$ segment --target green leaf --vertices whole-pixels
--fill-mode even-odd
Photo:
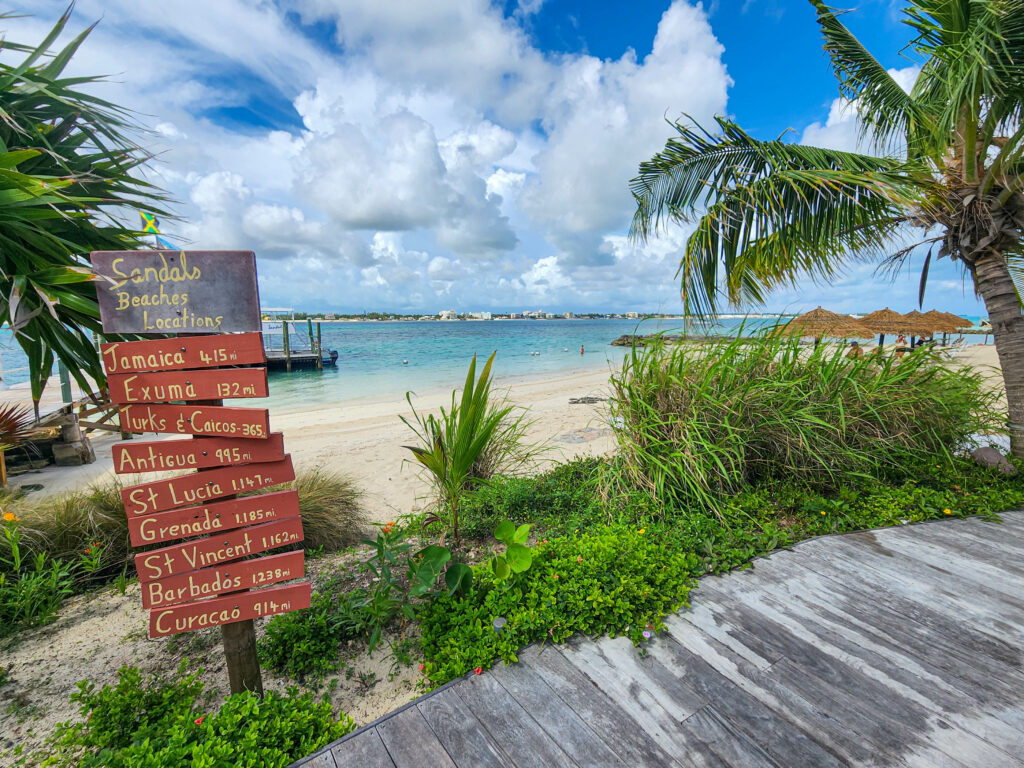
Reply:
[[[445,576],[445,582],[451,596],[457,593],[463,594],[469,591],[472,584],[473,576],[472,570],[466,563],[453,563],[447,570]]]
[[[511,574],[511,570],[505,556],[497,555],[490,560],[490,567],[497,581],[502,581],[508,578]]]
[[[508,565],[513,572],[520,573],[527,571],[530,567],[532,563],[532,553],[531,549],[523,545],[514,543],[509,545],[505,554]]]
[[[503,520],[497,527],[494,534],[496,539],[506,544],[513,544],[516,531],[514,524],[507,520]]]
[[[533,524],[524,524],[519,526],[516,530],[512,540],[516,544],[524,544],[528,539],[530,530],[533,526]]]

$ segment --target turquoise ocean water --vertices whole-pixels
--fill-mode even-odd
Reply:
[[[366,398],[389,398],[403,393],[461,386],[469,361],[475,353],[481,361],[496,350],[494,373],[499,383],[509,383],[516,378],[538,378],[551,375],[570,375],[575,371],[603,369],[620,362],[628,350],[609,344],[622,334],[682,331],[682,320],[564,319],[550,320],[363,322],[323,323],[322,330],[323,346],[338,351],[337,367],[317,371],[272,372],[270,406],[289,408]],[[11,384],[27,381],[26,359],[7,331],[0,332],[0,347],[6,383]],[[710,332],[731,334],[773,324],[776,320],[725,320],[721,320]],[[55,377],[49,386],[60,387]]]

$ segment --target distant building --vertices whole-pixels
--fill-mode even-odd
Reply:
[[[628,319],[638,319],[639,317],[639,313],[634,311],[632,312],[626,312],[625,317]]]
[[[512,312],[510,312],[508,316],[509,316],[509,319],[520,319],[521,317],[520,313]]]
[[[439,318],[442,320],[454,320],[457,318],[457,314],[455,310],[443,310],[438,313]]]
[[[573,319],[575,315],[571,312],[565,312],[562,316],[566,319]]]
[[[333,313],[327,313],[323,316],[325,320],[335,320],[337,316]]]
[[[492,320],[492,313],[490,312],[480,311],[482,312],[472,312],[469,316],[474,319],[483,320]]]

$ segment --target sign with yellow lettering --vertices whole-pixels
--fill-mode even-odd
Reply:
[[[203,334],[259,331],[261,327],[254,254],[250,251],[212,251],[141,250],[137,251],[96,251],[90,256],[97,283],[97,296],[104,333],[175,334]]]

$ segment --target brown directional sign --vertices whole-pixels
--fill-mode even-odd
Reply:
[[[311,600],[311,584],[307,581],[292,585],[287,585],[168,607],[152,609],[150,613],[149,636],[153,638],[171,634],[197,630],[213,626],[246,620],[309,608]]]
[[[269,431],[269,414],[266,409],[213,406],[132,404],[119,407],[122,428],[127,431],[139,433],[146,432],[234,437],[253,439],[267,438]]]
[[[105,370],[108,375],[124,373],[209,368],[213,367],[258,364],[266,363],[261,332],[239,334],[191,337],[187,338],[101,343],[101,354]]]
[[[131,474],[149,472],[207,468],[230,465],[279,461],[284,458],[283,435],[278,432],[270,434],[265,440],[213,437],[124,443],[114,444],[112,451],[115,472],[119,474]]]
[[[143,516],[129,516],[128,522],[131,545],[136,546],[154,544],[235,529],[251,525],[300,516],[297,490],[288,490],[211,503],[206,505],[182,508]]]
[[[103,329],[106,333],[181,334],[201,334],[258,331],[261,327],[254,255],[251,251],[215,251],[139,250],[135,251],[98,251],[91,254],[92,268],[97,277],[97,296]]]
[[[262,587],[302,577],[304,573],[304,552],[296,551],[204,569],[181,575],[144,583],[142,587],[142,601],[145,608],[162,607],[216,596],[221,594]]]
[[[288,518],[283,520],[257,525],[182,543],[135,555],[134,560],[140,582],[147,582],[178,575],[221,564],[301,541],[304,537],[300,518]]]
[[[228,467],[203,471],[168,479],[127,487],[121,490],[121,497],[129,517],[154,513],[186,505],[195,505],[226,496],[292,481],[296,478],[290,455],[281,461]]]
[[[268,397],[267,373],[265,368],[226,369],[120,374],[108,374],[108,387],[112,403],[155,403],[184,401]]]

